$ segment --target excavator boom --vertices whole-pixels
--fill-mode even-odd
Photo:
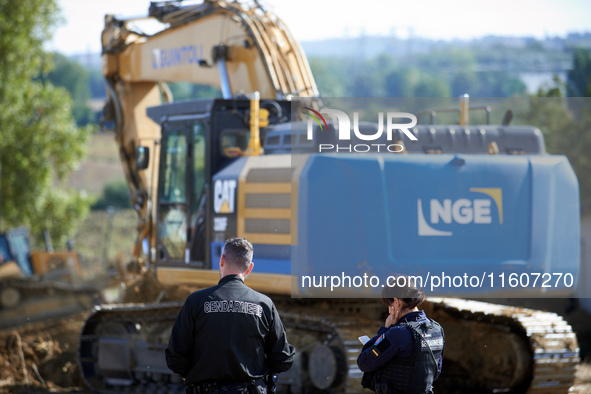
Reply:
[[[281,19],[255,2],[252,6],[231,2],[208,0],[201,4],[180,7],[177,2],[152,2],[148,18],[168,26],[152,36],[134,30],[132,25],[138,18],[118,19],[111,15],[105,16],[105,25],[102,35],[102,71],[106,81],[108,101],[104,110],[103,124],[112,124],[133,203],[140,217],[139,238],[134,251],[136,257],[140,255],[142,239],[146,239],[153,247],[155,238],[153,223],[155,212],[150,202],[156,192],[158,159],[154,156],[143,171],[138,169],[135,162],[137,148],[144,145],[153,153],[160,138],[160,127],[146,116],[146,108],[161,105],[161,96],[169,103],[173,99],[166,82],[184,82],[221,88],[223,97],[228,99],[258,91],[261,99],[288,99],[292,97],[317,97],[318,93],[306,56]]]

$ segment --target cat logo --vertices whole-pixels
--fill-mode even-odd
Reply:
[[[235,203],[234,205],[235,197],[235,191],[237,183],[236,180],[216,180],[214,186],[214,199],[213,197],[214,211],[215,213],[228,214],[234,213]]]

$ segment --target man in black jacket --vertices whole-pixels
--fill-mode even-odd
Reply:
[[[218,285],[192,293],[185,302],[173,327],[166,352],[167,365],[173,371],[185,379],[188,393],[266,393],[263,379],[266,375],[287,371],[291,366],[296,349],[287,342],[285,330],[275,306],[268,297],[251,289],[244,284],[244,279],[252,271],[253,246],[245,239],[233,238],[226,241],[221,257],[219,270],[221,279]]]

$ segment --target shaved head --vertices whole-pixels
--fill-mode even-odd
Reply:
[[[225,258],[225,262],[236,271],[241,272],[246,272],[248,269],[252,261],[253,253],[253,246],[248,240],[241,238],[231,238],[226,241],[222,254]]]

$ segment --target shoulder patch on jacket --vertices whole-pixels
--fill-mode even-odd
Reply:
[[[390,347],[390,343],[386,336],[385,332],[377,339],[373,346],[371,351],[373,356],[377,357],[383,352]]]
[[[376,345],[376,346],[384,339],[385,335],[386,334],[382,334],[375,342],[374,345]]]

